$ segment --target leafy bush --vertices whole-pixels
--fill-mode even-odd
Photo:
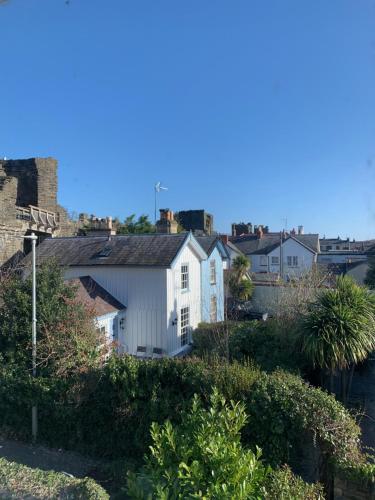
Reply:
[[[249,419],[242,431],[242,443],[254,451],[256,445],[262,448],[264,462],[274,467],[286,463],[294,465],[300,460],[299,450],[313,439],[326,460],[347,464],[366,463],[359,449],[360,430],[346,409],[330,395],[305,383],[300,377],[280,371],[268,374],[252,366],[237,363],[227,364],[218,359],[209,363],[196,359],[170,359],[142,361],[130,357],[114,358],[103,368],[64,379],[50,377],[33,380],[5,370],[0,370],[0,426],[24,438],[30,435],[30,414],[33,398],[38,402],[40,440],[49,445],[79,450],[90,454],[112,458],[129,457],[137,461],[141,459],[151,443],[149,430],[152,422],[162,423],[168,419],[175,425],[179,425],[184,411],[188,408],[195,393],[201,397],[202,403],[208,405],[212,387],[216,386],[226,399],[243,402]]]
[[[293,474],[287,466],[271,472],[268,478],[264,496],[266,500],[319,500],[324,498],[323,487],[319,483],[309,484],[305,482],[299,477]]]
[[[76,289],[64,281],[62,271],[56,263],[49,261],[40,266],[37,273],[37,309],[38,313],[37,332],[38,345],[37,354],[38,372],[43,375],[67,376],[72,373],[84,370],[88,367],[98,365],[104,353],[106,343],[99,336],[96,330],[94,320],[94,311],[89,310],[85,305],[76,300]],[[32,289],[30,277],[25,280],[16,274],[12,274],[0,287],[0,301],[2,305],[0,309],[0,350],[6,363],[12,364],[20,370],[31,370],[31,299]]]
[[[0,495],[9,499],[24,498],[30,498],[44,500],[55,498],[70,500],[108,500],[109,496],[102,487],[98,485],[95,481],[89,478],[79,479],[71,478],[63,474],[49,471],[43,471],[39,469],[34,469],[0,458]]]
[[[194,354],[204,358],[212,356],[228,357],[232,360],[242,361],[251,359],[263,369],[268,372],[280,368],[294,372],[306,373],[308,369],[308,363],[306,359],[299,351],[297,344],[298,337],[297,332],[287,325],[283,325],[280,321],[272,319],[266,322],[260,321],[234,322],[223,322],[214,324],[203,323],[193,332]]]
[[[208,411],[203,408],[197,396],[194,397],[191,411],[185,414],[180,425],[174,427],[169,420],[163,426],[153,423],[151,429],[153,443],[150,456],[146,460],[146,465],[139,475],[130,475],[128,483],[128,493],[131,498],[143,499],[154,498],[207,498],[238,499],[259,498],[269,471],[260,460],[261,453],[259,449],[255,453],[242,447],[240,440],[240,431],[247,422],[243,404],[233,403],[227,404],[216,389],[211,397],[211,406]]]

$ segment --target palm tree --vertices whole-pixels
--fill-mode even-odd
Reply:
[[[351,381],[355,365],[367,358],[368,354],[375,349],[375,296],[367,289],[358,285],[348,276],[338,277],[335,289],[325,289],[309,307],[306,315],[303,320],[303,334],[301,338],[301,344],[302,350],[311,362],[313,366],[328,371],[330,378],[330,389],[333,393],[333,375],[337,369],[341,372],[341,395],[343,402],[346,402],[350,389]],[[346,379],[346,370],[351,367],[351,375],[348,383]]]
[[[250,268],[250,263],[248,259],[243,255],[238,255],[233,261],[232,267],[228,283],[231,294],[233,299],[239,301],[247,300],[251,297],[253,290],[254,286],[252,282],[247,275]]]

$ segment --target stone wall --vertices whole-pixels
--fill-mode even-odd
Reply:
[[[21,226],[20,228],[13,227],[13,228],[0,223],[0,265],[13,263],[14,264],[23,257],[24,253],[24,240],[22,237],[25,233]]]
[[[0,172],[0,223],[5,224],[10,221],[16,221],[16,210],[15,199],[17,198],[18,182],[16,178],[2,176]]]
[[[6,176],[18,179],[17,197],[16,195],[15,205],[25,207],[32,205],[56,212],[57,202],[57,161],[52,158],[32,158],[21,160],[0,160],[0,171],[2,170]]]
[[[20,160],[0,160],[0,265],[11,263],[18,258],[22,257],[23,251],[28,248],[22,237],[30,231],[30,221],[17,219],[17,207],[27,207],[31,205],[57,214],[58,222],[58,228],[52,231],[52,236],[71,236],[77,234],[78,228],[76,223],[71,221],[65,209],[57,204],[57,161],[52,158],[32,158]],[[48,235],[41,232],[37,233],[41,240]]]
[[[364,484],[360,484],[340,477],[335,477],[334,484],[334,500],[375,500],[375,484],[368,485]]]

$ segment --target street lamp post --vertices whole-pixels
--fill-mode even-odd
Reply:
[[[36,377],[37,362],[36,357],[36,321],[37,323],[36,314],[36,248],[37,236],[32,232],[31,235],[27,235],[22,238],[31,240],[32,246],[32,373],[33,377]],[[35,403],[32,407],[32,439],[35,444],[36,441],[38,428],[37,407]]]

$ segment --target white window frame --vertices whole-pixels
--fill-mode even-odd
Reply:
[[[268,262],[268,260],[267,256],[261,255],[260,258],[260,266],[267,266]]]
[[[210,263],[210,284],[212,285],[216,284],[216,260],[211,260]]]
[[[182,264],[181,265],[181,274],[180,278],[181,280],[181,290],[184,291],[188,291],[189,287],[189,265],[188,263],[184,263]]]
[[[217,299],[216,295],[212,295],[210,301],[210,322],[212,323],[216,323],[217,321],[218,314],[217,307]]]
[[[190,310],[189,306],[185,306],[180,309],[180,335],[181,347],[182,347],[188,344],[189,340],[190,326]]]
[[[271,256],[271,265],[279,265],[279,257],[277,256]]]
[[[298,256],[287,256],[287,266],[290,267],[298,267]]]

